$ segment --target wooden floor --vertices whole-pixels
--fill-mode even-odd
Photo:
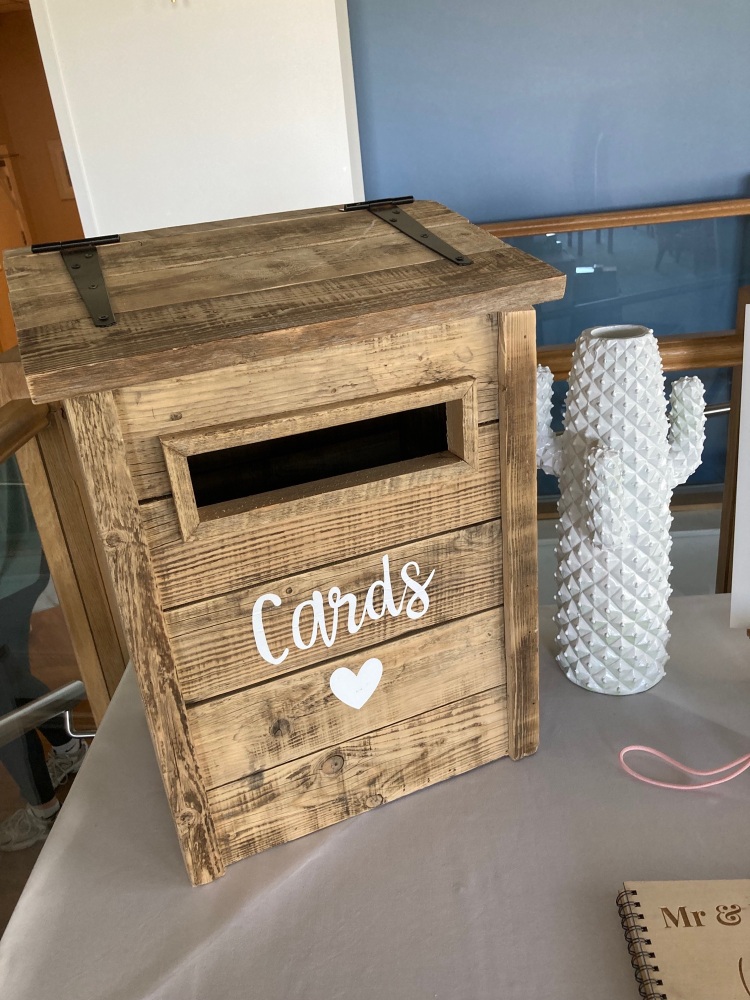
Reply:
[[[33,672],[52,689],[80,677],[62,613],[59,606],[34,613],[31,620],[30,659]],[[27,849],[15,852],[0,852],[0,935],[4,932],[13,910],[43,845],[39,843]],[[0,822],[25,804],[12,780],[4,767],[0,766]],[[92,731],[94,727],[88,704],[84,703],[74,714],[74,725],[78,731]],[[70,788],[70,781],[58,788],[58,797],[63,801]]]

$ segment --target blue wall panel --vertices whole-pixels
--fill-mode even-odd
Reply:
[[[476,222],[746,195],[750,164],[750,2],[744,0],[530,0],[348,0],[366,192],[370,198],[406,193],[440,200]]]

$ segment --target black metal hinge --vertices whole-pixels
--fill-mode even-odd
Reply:
[[[86,239],[36,244],[31,246],[32,253],[60,252],[67,269],[96,327],[107,327],[115,324],[116,320],[112,309],[96,246],[117,243],[121,240],[119,234]]]
[[[458,265],[468,265],[473,263],[472,259],[461,253],[415,219],[398,206],[414,203],[414,196],[403,196],[395,198],[374,200],[347,204],[342,207],[342,211],[368,210],[374,215],[393,226],[404,234]]]

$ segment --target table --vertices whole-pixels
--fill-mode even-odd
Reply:
[[[631,742],[650,744],[696,767],[718,767],[750,749],[750,642],[743,631],[730,631],[727,595],[675,599],[668,676],[652,691],[623,699],[593,694],[570,685],[553,662],[551,610],[542,608],[542,733],[539,753],[519,762],[504,759],[232,866],[218,882],[194,889],[188,883],[132,673],[128,670],[0,944],[0,993],[16,1000],[53,996],[62,1000],[229,1000],[351,1000],[579,1000],[583,996],[636,1000],[637,993],[614,901],[623,880],[748,877],[749,774],[710,791],[667,792],[635,781],[618,769],[617,751]]]

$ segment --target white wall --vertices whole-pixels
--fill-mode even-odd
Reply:
[[[346,4],[343,0],[144,0],[31,0],[35,25],[85,233],[99,235],[340,203],[363,198]]]
[[[741,420],[737,481],[736,512],[732,577],[731,626],[750,628],[750,361],[746,361],[743,365]],[[744,358],[750,359],[750,306],[746,308]]]

